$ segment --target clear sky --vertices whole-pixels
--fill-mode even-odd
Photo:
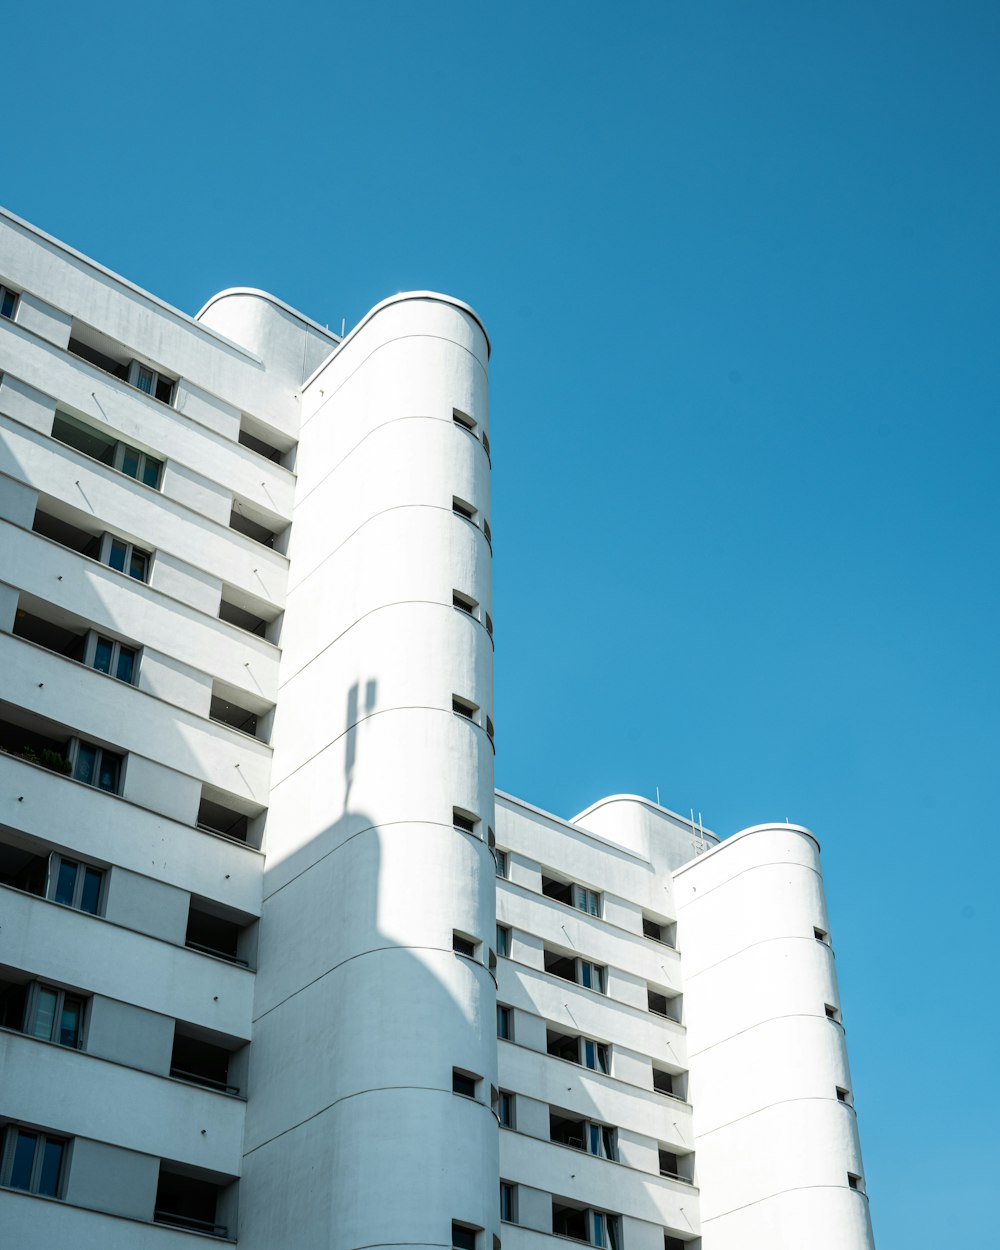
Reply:
[[[970,0],[593,3],[237,3],[55,4],[37,0],[4,12],[0,202],[190,313],[227,285],[262,286],[337,330],[395,291],[431,287],[469,300],[491,331],[498,785],[566,817],[608,792],[653,794],[724,835],[769,819],[807,823],[821,840],[878,1250],[996,1245],[997,1079],[998,436],[999,6]]]

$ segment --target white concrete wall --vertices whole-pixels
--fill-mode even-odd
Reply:
[[[367,1245],[448,1245],[453,1218],[482,1227],[484,1249],[497,1232],[497,1124],[489,1100],[496,1082],[495,987],[487,965],[495,927],[494,863],[485,839],[493,820],[493,755],[484,720],[492,711],[492,646],[483,625],[452,607],[453,588],[489,604],[489,549],[481,530],[452,513],[452,495],[461,495],[488,516],[488,464],[484,451],[451,421],[454,406],[485,420],[486,341],[477,321],[463,308],[439,297],[401,297],[376,309],[305,388],[279,696],[273,734],[275,757],[265,847],[267,859],[241,1211],[241,1242],[253,1250],[294,1243],[348,1250]],[[451,1093],[454,1066],[480,1078],[475,1100]],[[480,817],[479,837],[453,829],[454,805]],[[465,959],[451,950],[454,930],[481,942],[476,959]],[[475,724],[451,711],[456,693],[481,705]]]
[[[848,1186],[848,1173],[863,1177],[854,1108],[838,1100],[836,1087],[851,1088],[842,1024],[827,1018],[825,1005],[840,1009],[831,947],[816,938],[814,928],[828,931],[817,842],[806,830],[792,826],[760,826],[737,835],[675,873],[679,943],[683,949],[697,1168],[701,1190],[704,1250],[731,1250],[761,1244],[772,1250],[872,1250],[873,1245],[866,1196]]]

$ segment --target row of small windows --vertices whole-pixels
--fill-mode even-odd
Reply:
[[[549,875],[543,871],[542,878],[542,893],[549,898],[598,918],[603,916],[602,897],[600,892],[564,879]],[[644,913],[642,917],[642,934],[649,939],[674,948],[674,925],[654,918]],[[496,852],[497,878],[509,879],[509,851],[497,848]]]
[[[113,437],[108,433],[63,412],[56,411],[51,435],[55,440],[156,490],[161,490],[164,462],[150,454]],[[274,548],[278,542],[279,532],[271,528],[272,522],[250,502],[234,496],[229,521],[230,528],[264,546]]]
[[[4,1130],[0,1152],[0,1185],[24,1192],[50,1198],[62,1198],[65,1194],[72,1163],[74,1139],[30,1127],[10,1125]],[[152,1218],[156,1222],[225,1238],[229,1233],[228,1227],[216,1222],[220,1197],[227,1186],[176,1171],[161,1161]]]
[[[46,724],[46,733],[17,720],[0,716],[0,752],[63,775],[111,794],[121,795],[124,788],[128,758],[127,754],[80,738],[69,728],[59,737],[52,736],[51,726]],[[246,843],[252,833],[259,833],[264,810],[252,816],[227,805],[227,796],[219,794],[204,784],[195,824],[201,830]],[[122,654],[111,649],[112,664],[122,664]]]
[[[0,885],[96,916],[105,914],[107,868],[55,851],[49,851],[12,834],[6,834],[0,841]],[[186,947],[246,966],[249,961],[241,955],[248,943],[243,939],[250,926],[206,910],[193,897],[189,904],[185,941]]]

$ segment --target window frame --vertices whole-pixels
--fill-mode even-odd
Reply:
[[[84,1031],[87,999],[80,995],[38,980],[31,980],[27,985],[21,1033],[25,1036],[74,1050],[84,1050]],[[55,995],[55,1003],[52,1014],[52,1022],[48,1036],[36,1031],[41,993]],[[71,1043],[62,1039],[62,1018],[68,1001],[77,1007],[77,1020],[74,1039]]]
[[[498,1003],[496,1007],[497,1025],[497,1040],[514,1041],[514,1011],[509,1005]]]
[[[514,1224],[518,1224],[517,1199],[517,1184],[500,1179],[500,1221]]]
[[[507,1128],[512,1130],[516,1128],[516,1096],[514,1092],[508,1090],[500,1089],[498,1093],[498,1099],[497,1110],[499,1123],[502,1128]]]
[[[499,848],[494,848],[496,864],[496,878],[503,880],[509,880],[509,851]]]
[[[22,293],[4,284],[0,284],[0,318],[14,322]],[[8,311],[3,311],[4,305],[8,300],[10,301]]]
[[[120,796],[123,789],[127,757],[127,753],[117,752],[86,740],[74,738],[71,743],[69,755],[71,766],[70,776],[77,781],[105,793]],[[106,757],[114,758],[118,763],[116,785],[113,789],[100,784],[100,776]],[[77,775],[82,750],[93,750],[95,754],[93,774],[94,780],[89,781]]]
[[[60,1199],[64,1190],[71,1138],[15,1123],[7,1126],[3,1138],[3,1147],[0,1153],[0,1184],[15,1191]],[[17,1141],[20,1135],[34,1140],[32,1163],[27,1187],[14,1184],[13,1177]],[[54,1187],[51,1192],[41,1186],[45,1162],[45,1149],[48,1144],[59,1145],[60,1151]]]
[[[102,915],[107,871],[83,860],[76,860],[54,851],[49,854],[48,878],[45,896],[49,901],[92,915]],[[68,903],[57,898],[61,870],[64,865],[72,865],[76,870],[72,893],[72,901]],[[97,899],[94,911],[82,906],[88,872],[98,875]]]
[[[88,634],[84,657],[84,662],[87,667],[110,678],[131,686],[136,686],[142,649],[134,644],[126,643],[92,629]],[[97,666],[97,651],[102,642],[111,646],[111,660],[107,670]],[[132,654],[132,670],[130,680],[120,676],[119,671],[122,649]]]
[[[110,569],[148,586],[154,554],[126,540],[108,532],[103,535],[100,552],[100,562]],[[118,568],[112,562],[112,553],[116,545],[125,548],[122,567]],[[137,576],[132,570],[133,561],[138,557],[145,562],[143,576]]]
[[[496,927],[496,952],[499,957],[510,958],[512,931],[511,927],[497,922]]]
[[[168,405],[172,406],[178,380],[173,378],[152,366],[134,358],[130,361],[127,372],[126,382],[135,389],[151,398]],[[140,381],[142,373],[149,374],[150,385],[148,390]],[[161,388],[161,382],[167,389],[167,398],[157,393]]]

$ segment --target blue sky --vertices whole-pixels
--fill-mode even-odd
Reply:
[[[997,500],[1000,9],[989,3],[787,2],[535,3],[173,4],[13,5],[4,17],[5,124],[0,139],[0,198],[8,207],[191,313],[226,285],[262,286],[336,329],[396,290],[431,287],[468,299],[492,332],[497,785],[567,817],[607,792],[653,793],[721,833],[784,817],[810,825],[821,839],[876,1235],[880,1250],[987,1244],[997,1166],[997,924]]]

